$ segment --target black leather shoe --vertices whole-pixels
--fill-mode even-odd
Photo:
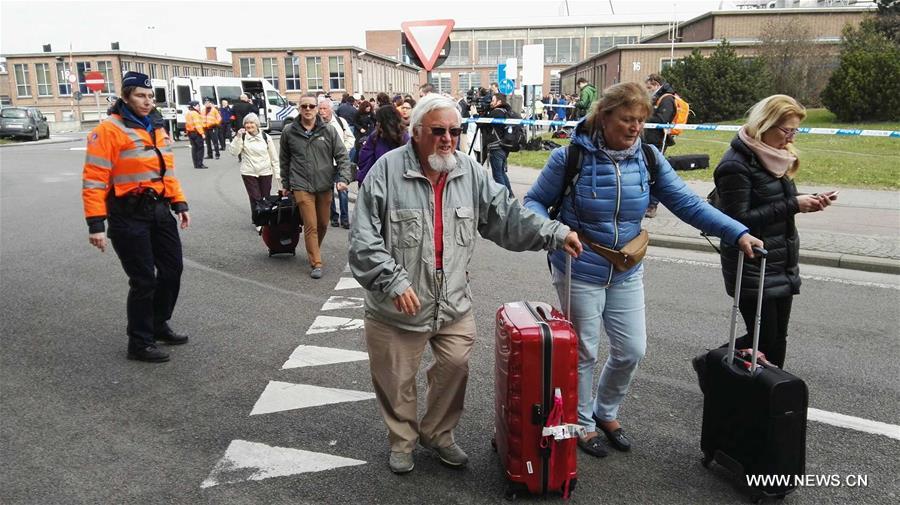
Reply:
[[[340,225],[338,221],[331,221],[331,226],[334,227],[339,227]]]
[[[160,350],[154,346],[146,346],[146,347],[134,350],[129,350],[127,356],[128,360],[132,360],[156,363],[166,362],[169,361],[169,354]]]
[[[187,343],[189,339],[188,335],[183,334],[179,334],[171,330],[155,335],[155,338],[157,341],[167,345],[181,345]]]
[[[620,451],[625,452],[630,451],[632,445],[630,439],[625,435],[624,431],[621,427],[612,431],[605,430],[598,422],[597,426],[606,436],[612,447]]]
[[[341,227],[345,229],[349,229],[350,228],[350,224],[348,223],[343,223],[342,222]]]
[[[198,168],[206,169],[210,168],[206,165],[202,165]]]
[[[601,458],[606,457],[609,453],[601,442],[599,436],[594,436],[593,438],[589,439],[578,438],[578,447],[582,449],[586,453],[594,457]]]

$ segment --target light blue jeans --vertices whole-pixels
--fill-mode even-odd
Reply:
[[[579,338],[578,391],[579,403],[578,407],[579,423],[589,431],[596,431],[596,425],[592,415],[605,422],[617,420],[619,406],[627,393],[635,372],[646,351],[646,332],[643,278],[643,265],[635,273],[623,282],[608,287],[572,279],[570,313],[565,306],[565,273],[553,268],[553,283],[558,293],[564,311],[569,314]],[[609,342],[609,355],[601,372],[595,400],[593,392],[593,374],[598,358],[601,336],[601,328],[605,329]]]

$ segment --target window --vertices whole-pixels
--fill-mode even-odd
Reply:
[[[67,62],[57,62],[56,66],[57,70],[58,94],[61,96],[66,96],[71,95],[71,85],[68,81],[69,70]]]
[[[145,65],[146,67],[145,63],[141,62],[137,62],[136,64],[135,62],[135,70],[140,73],[145,74],[146,74]]]
[[[499,85],[498,78],[498,74],[497,70],[493,70],[489,72],[488,79],[488,85],[492,83],[498,83]]]
[[[281,107],[285,106],[286,104],[283,98],[276,92],[271,90],[267,90],[266,93],[267,100],[270,105]]]
[[[329,88],[332,89],[345,90],[344,56],[330,56],[328,61],[329,63]]]
[[[522,54],[522,47],[524,44],[524,39],[508,40],[478,40],[478,64],[494,64],[505,63],[507,58],[518,58],[521,62]]]
[[[262,58],[262,70],[263,74],[262,77],[267,80],[277,89],[279,89],[277,58]]]
[[[203,67],[201,68],[202,76],[209,76],[209,69],[205,67]]]
[[[175,77],[179,76],[179,72],[178,68],[180,68],[176,65],[173,65],[172,68],[172,76]]]
[[[307,86],[308,90],[319,90],[323,89],[323,84],[321,64],[321,57],[306,57],[307,73]]]
[[[446,61],[445,62],[446,65],[467,65],[471,63],[470,56],[470,41],[451,41],[450,46],[450,51]]]
[[[253,77],[256,75],[255,60],[254,58],[239,58],[239,65],[241,77]]]
[[[549,64],[558,63],[574,63],[581,60],[581,48],[582,38],[553,38],[551,39],[535,39],[534,44],[544,44],[544,62]]]
[[[152,63],[150,63],[149,66],[149,74],[148,74],[151,79],[155,79],[158,78],[158,64]]]
[[[551,72],[550,79],[550,93],[555,95],[560,93],[560,76],[559,72]]]
[[[16,83],[18,97],[30,97],[31,95],[29,80],[29,72],[27,64],[15,64],[14,68]]]
[[[85,72],[91,71],[91,62],[76,62],[76,67],[79,90],[82,94],[89,94],[90,92],[87,87],[85,81]]]
[[[285,78],[286,90],[301,90],[300,73],[300,58],[295,56],[289,56],[284,58]]]
[[[35,65],[38,96],[52,96],[52,90],[51,77],[48,63],[36,63]]]
[[[481,86],[480,81],[480,72],[471,72],[467,73],[459,73],[459,92],[465,92],[473,88],[477,88]]]
[[[188,66],[183,66],[183,76],[188,76],[192,75],[191,70],[192,69]]]
[[[165,80],[168,80],[169,76],[169,66],[167,65],[161,65],[161,78]]]
[[[112,61],[98,61],[98,71],[104,74],[104,79],[105,83],[102,92],[107,94],[111,94],[113,89],[113,83]]]
[[[192,100],[190,87],[186,85],[180,85],[176,87],[176,95],[177,103],[181,105],[185,105],[189,104]]]
[[[62,110],[61,113],[61,117],[62,121],[74,121],[75,119],[75,115],[73,110]]]
[[[48,123],[55,123],[56,121],[56,117],[55,112],[50,112],[46,113],[42,111],[39,111]]]
[[[205,103],[207,99],[211,101],[215,104],[219,103],[216,91],[213,86],[199,86],[200,93],[201,99],[200,98],[201,103]]]
[[[123,74],[131,70],[131,62],[125,61],[121,61],[121,66]]]
[[[440,73],[432,72],[430,83],[434,86],[435,92],[440,93],[451,93],[451,80],[450,73]]]
[[[661,71],[671,67],[681,61],[681,58],[671,59],[673,58],[662,58],[660,61],[660,69]]]
[[[8,95],[0,95],[0,106],[10,106],[12,105],[12,101],[10,96]]]

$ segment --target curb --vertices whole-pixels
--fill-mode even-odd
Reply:
[[[68,138],[55,139],[53,138],[42,140],[35,142],[20,142],[4,144],[0,144],[0,148],[18,147],[27,146],[39,146],[53,144],[75,142],[84,141],[84,137]]]
[[[841,253],[835,253],[801,249],[800,254],[800,263],[805,264],[889,274],[900,275],[900,261],[887,258],[870,257]],[[666,248],[692,250],[704,252],[715,252],[705,239],[653,234],[650,240],[650,245]]]

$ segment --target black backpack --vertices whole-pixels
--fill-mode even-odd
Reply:
[[[508,152],[518,152],[526,141],[526,133],[524,127],[520,124],[516,125],[503,125],[503,133],[499,140],[501,148]],[[506,119],[522,119],[522,116],[514,111],[508,110]]]
[[[582,154],[582,148],[572,142],[567,148],[565,182],[562,192],[552,206],[548,208],[549,218],[556,219],[560,213],[565,196],[572,192],[581,168]],[[649,144],[642,142],[641,147],[647,166],[649,178],[649,182],[651,186],[655,183],[658,172],[657,160]]]
[[[264,141],[266,142],[268,148],[268,136],[264,130],[262,133]],[[244,132],[241,137],[242,143],[245,142],[246,136],[246,132]],[[238,154],[238,159],[240,163],[242,160],[242,152]]]

